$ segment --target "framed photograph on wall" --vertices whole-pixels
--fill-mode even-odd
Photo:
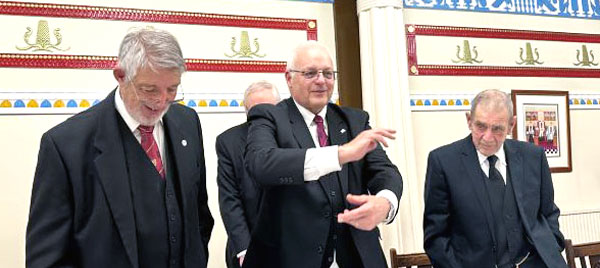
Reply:
[[[516,124],[513,130],[513,138],[519,140],[532,143],[543,148],[546,154],[550,168],[552,172],[572,172],[571,159],[571,151],[570,128],[569,102],[568,91],[515,90],[512,90],[511,93],[516,120]]]

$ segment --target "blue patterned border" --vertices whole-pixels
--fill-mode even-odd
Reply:
[[[479,12],[487,12],[513,14],[519,14],[576,18],[600,19],[600,0],[489,0],[491,1],[483,0],[404,0],[404,7],[409,8],[422,8],[442,10],[474,11]]]

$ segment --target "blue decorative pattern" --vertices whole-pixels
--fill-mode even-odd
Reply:
[[[422,8],[444,10],[457,10],[483,12],[534,15],[563,17],[574,18],[581,18],[600,19],[600,0],[490,0],[489,2],[486,0],[404,0],[404,8]]]

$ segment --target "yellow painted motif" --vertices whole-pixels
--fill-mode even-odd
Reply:
[[[206,101],[207,100],[201,100],[198,102],[198,106],[201,107],[207,107],[208,105]]]
[[[79,105],[79,107],[84,108],[90,107],[90,103],[86,100],[82,100]]]
[[[460,45],[457,45],[456,60],[450,59],[455,63],[466,63],[470,64],[477,63],[482,63],[482,60],[478,60],[478,53],[475,46],[471,49],[470,45],[468,40],[463,40],[463,57],[460,57],[461,48]]]
[[[55,101],[55,102],[53,106],[56,108],[64,108],[65,106],[64,102],[62,100],[59,100]]]
[[[582,50],[577,50],[577,54],[576,59],[577,57],[577,62],[573,64],[576,66],[597,66],[598,64],[599,63],[594,63],[594,58],[593,51],[589,49],[589,53],[586,45],[582,45]],[[581,60],[579,59],[580,55],[581,53],[582,58]],[[591,56],[591,61],[590,59]]]
[[[30,108],[35,108],[39,107],[39,105],[35,100],[31,100],[27,103],[27,107]]]
[[[70,49],[70,48],[63,49],[58,47],[62,42],[62,36],[60,32],[60,28],[55,28],[53,32],[57,43],[52,44],[50,37],[50,32],[47,20],[39,20],[38,25],[36,39],[35,43],[30,43],[29,39],[30,39],[32,32],[31,27],[26,27],[27,31],[24,35],[24,40],[27,45],[26,47],[22,47],[16,46],[17,49],[22,51],[26,50],[35,49],[32,51],[40,51],[53,52],[49,49],[64,51]]]
[[[11,108],[12,106],[11,102],[8,100],[4,100],[4,102],[3,100],[1,104],[0,102],[0,108]]]
[[[238,51],[235,50],[235,46],[237,42],[235,37],[232,38],[230,45],[231,51],[235,53],[231,55],[224,53],[224,55],[230,58],[236,57],[241,58],[251,58],[254,56],[261,58],[267,56],[264,54],[262,55],[258,54],[260,47],[258,42],[258,38],[254,38],[253,42],[255,49],[253,52],[250,43],[249,36],[247,31],[242,31],[240,39],[240,46]]]
[[[229,106],[227,101],[225,100],[221,100],[219,104],[219,106],[224,107]]]
[[[540,55],[539,57],[538,49],[532,50],[532,48],[530,42],[526,42],[526,47],[525,51],[526,55],[524,59],[523,56],[523,52],[524,52],[523,48],[520,48],[520,56],[521,61],[516,61],[517,64],[522,65],[522,64],[529,65],[542,64],[544,63],[539,61]],[[535,60],[533,54],[535,53],[536,56]]]
[[[423,106],[423,101],[419,99],[418,101],[417,99],[416,105],[419,106]]]

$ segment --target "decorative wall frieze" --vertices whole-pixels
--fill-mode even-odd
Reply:
[[[440,10],[465,11],[492,13],[511,14],[545,16],[572,18],[600,19],[600,2],[597,0],[577,0],[573,1],[565,0],[540,0],[536,1],[522,0],[495,0],[491,1],[483,0],[404,0],[404,8],[411,8],[429,9]]]
[[[55,93],[37,92],[0,92],[0,115],[5,114],[75,114],[93,106],[106,98],[109,92],[59,92]],[[208,93],[185,93],[179,93],[175,98],[178,104],[187,106],[194,109],[199,113],[241,112],[244,112],[243,93],[224,93],[220,94]],[[339,95],[335,93],[332,97],[333,102],[339,103]],[[282,99],[290,97],[289,93],[281,93]]]
[[[594,54],[600,52],[600,34],[590,34],[534,31],[503,29],[440,26],[420,25],[406,25],[408,63],[410,75],[497,76],[522,77],[559,77],[600,78],[599,58]]]

